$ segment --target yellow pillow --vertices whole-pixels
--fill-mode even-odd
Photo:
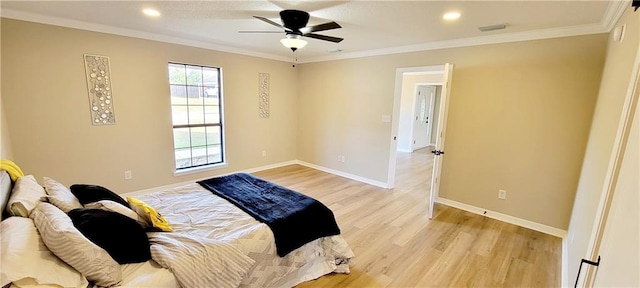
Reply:
[[[17,181],[18,178],[24,176],[24,174],[22,170],[13,161],[5,159],[1,159],[3,160],[0,160],[0,170],[5,170],[9,174],[12,181]]]
[[[153,208],[142,201],[131,197],[127,197],[127,201],[135,212],[147,221],[150,225],[159,229],[166,232],[172,232],[173,230],[164,217]]]

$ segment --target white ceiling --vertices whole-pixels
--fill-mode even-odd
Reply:
[[[10,1],[3,0],[0,5],[2,17],[17,19],[163,41],[282,60],[290,60],[296,57],[302,62],[317,61],[431,49],[609,32],[630,1],[625,0],[599,1],[572,0],[568,1],[345,1]],[[308,38],[308,45],[298,51],[296,55],[278,42],[285,34],[253,34],[237,33],[241,30],[264,30],[277,31],[277,28],[252,17],[261,16],[280,23],[278,12],[284,9],[297,9],[309,12],[311,16],[308,26],[334,21],[342,25],[341,29],[317,32],[319,34],[346,38],[339,44]],[[477,27],[505,23],[508,29],[481,33]],[[444,21],[441,16],[448,11],[458,11],[463,15],[456,21]],[[156,19],[141,14],[143,8],[156,8],[162,15]],[[337,48],[343,52],[331,53],[327,51]]]

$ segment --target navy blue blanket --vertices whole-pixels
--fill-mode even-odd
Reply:
[[[322,237],[341,234],[331,210],[315,199],[275,184],[244,173],[239,173],[226,176],[199,181],[197,183],[219,196],[229,201],[259,221],[268,225],[274,234],[277,253],[281,257],[311,241]]]

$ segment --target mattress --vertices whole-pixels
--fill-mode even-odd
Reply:
[[[173,189],[135,196],[160,212],[171,225],[175,232],[216,240],[232,245],[257,262],[243,279],[239,287],[292,287],[302,282],[314,279],[329,273],[349,273],[349,262],[353,254],[347,243],[340,235],[325,237],[312,241],[282,257],[277,256],[273,234],[269,227],[255,219],[227,201],[213,194],[197,184],[193,183]],[[177,283],[170,272],[151,261],[145,263],[123,265],[124,287],[176,287]]]

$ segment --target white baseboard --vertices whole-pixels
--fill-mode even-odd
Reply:
[[[561,266],[562,264],[561,271],[561,287],[571,287],[569,282],[568,275],[568,252],[567,241],[568,243],[567,237],[564,237],[562,241],[562,259]]]
[[[229,173],[226,175],[241,172],[248,173],[252,173],[265,170],[273,169],[285,166],[298,164],[298,160],[291,160],[289,161],[283,162],[267,165],[254,168],[246,169],[235,172]]]
[[[551,235],[562,238],[566,237],[567,231],[546,225],[501,213],[492,211],[478,207],[455,201],[439,197],[436,201],[438,203],[474,213],[505,222]]]
[[[398,148],[397,151],[402,152],[408,153],[412,153],[414,151],[410,149],[408,149]]]
[[[297,159],[297,164],[311,168],[321,171],[339,176],[357,181],[383,188],[388,188],[387,183],[375,180],[344,172],[325,167],[298,160]]]
[[[120,195],[125,197],[129,196],[134,197],[141,195],[147,194],[153,192],[167,190],[186,185],[194,183],[197,181],[204,180],[213,177],[222,176],[242,172],[246,173],[250,173],[277,168],[290,165],[299,164],[297,160],[293,160],[287,161],[253,168],[246,169],[242,169],[237,171],[224,173],[213,176],[197,179],[180,182],[151,188],[129,192],[123,193]]]

